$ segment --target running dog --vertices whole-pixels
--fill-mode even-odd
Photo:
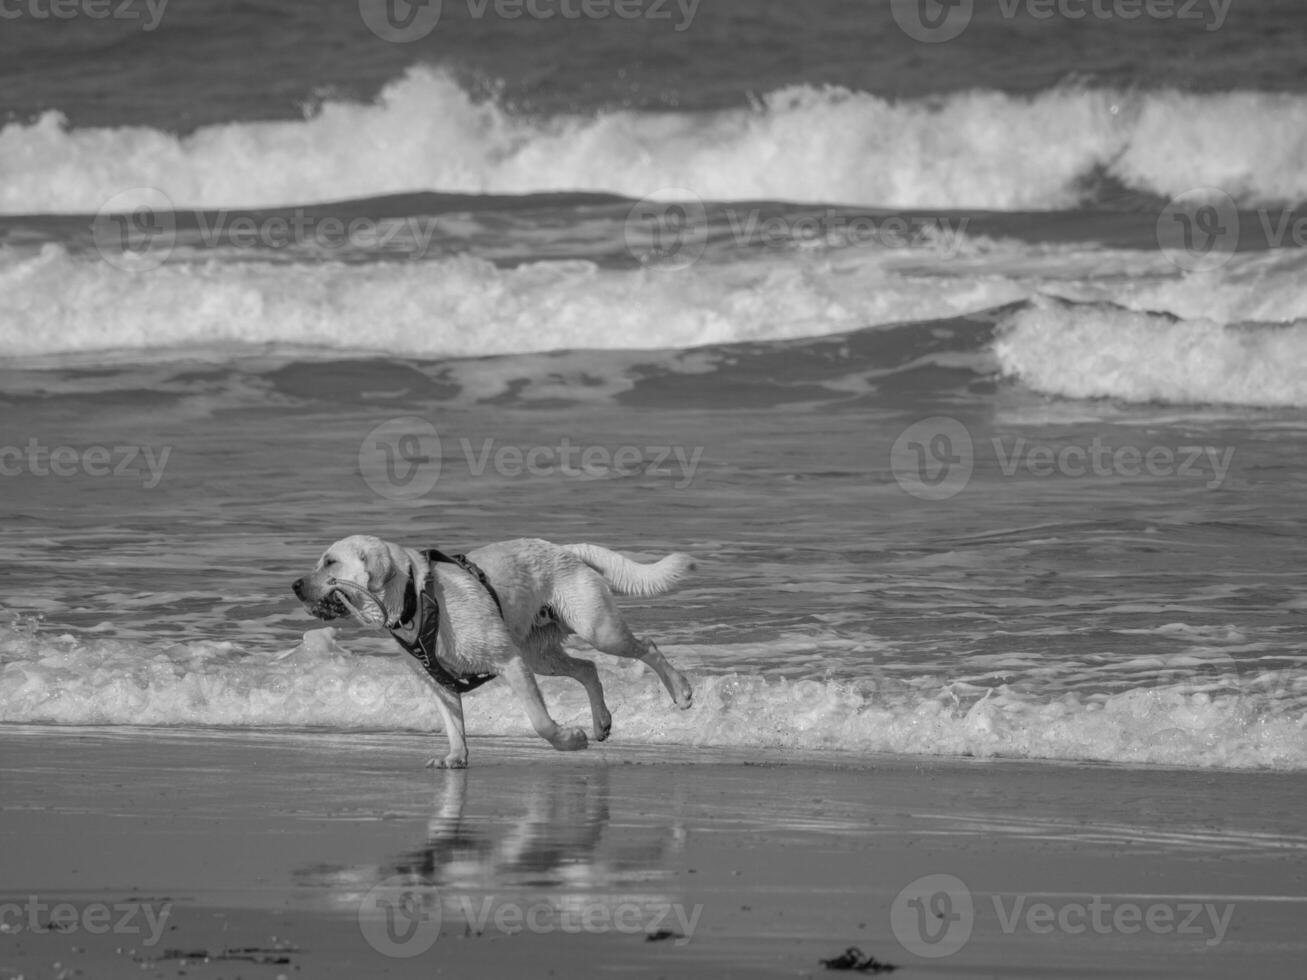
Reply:
[[[676,553],[647,566],[593,544],[556,545],[536,538],[493,543],[461,557],[407,548],[370,536],[350,536],[330,545],[310,574],[295,581],[291,589],[313,615],[325,621],[350,616],[365,626],[385,628],[413,658],[413,665],[434,690],[450,745],[444,760],[428,762],[431,767],[465,769],[468,757],[460,695],[502,674],[524,706],[534,730],[560,752],[587,748],[584,730],[559,726],[549,715],[534,675],[571,677],[584,686],[591,706],[595,740],[607,739],[612,725],[595,664],[567,655],[561,642],[575,633],[600,652],[642,661],[655,671],[679,708],[690,708],[693,693],[685,677],[669,663],[651,640],[635,638],[619,612],[613,595],[652,596],[669,591],[695,567],[691,556]]]

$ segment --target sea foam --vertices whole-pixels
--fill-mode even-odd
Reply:
[[[1000,687],[979,697],[935,675],[924,675],[893,686],[853,680],[791,680],[752,673],[688,672],[697,692],[692,710],[674,710],[656,678],[640,665],[599,666],[616,725],[607,749],[620,754],[622,745],[672,744],[829,752],[836,757],[874,753],[1084,760],[1204,767],[1301,769],[1307,767],[1307,716],[1250,690],[1212,693],[1183,684],[1162,684],[1103,695],[1069,694],[1042,699]],[[243,650],[229,642],[149,643],[43,635],[30,629],[0,627],[0,722],[100,725],[322,727],[439,732],[439,715],[431,692],[397,653],[353,652],[342,645],[333,629],[310,630],[295,647],[272,653]],[[520,705],[497,682],[464,699],[469,736],[532,734]],[[544,677],[540,685],[559,723],[590,725],[585,694],[574,682]],[[711,648],[665,649],[678,664],[711,663]]]
[[[1081,307],[1043,298],[1014,313],[994,345],[1002,370],[1039,391],[1071,398],[1115,398],[1123,401],[1192,404],[1229,404],[1272,407],[1307,406],[1307,378],[1301,368],[1307,361],[1307,319],[1283,324],[1224,324],[1208,319],[1190,320],[1098,304]]]
[[[679,348],[707,344],[817,336],[879,323],[940,318],[1019,299],[1024,291],[1013,283],[982,277],[935,282],[926,290],[920,281],[898,275],[879,257],[836,268],[819,256],[795,258],[792,253],[751,261],[697,267],[694,275],[648,269],[604,270],[587,261],[526,263],[510,269],[471,255],[413,263],[171,262],[146,274],[127,274],[105,262],[85,260],[54,244],[37,253],[0,261],[0,291],[6,298],[7,316],[0,321],[0,356],[18,357],[93,351],[182,349],[221,344],[294,345],[329,352],[367,350],[390,355],[437,358],[577,348]]]
[[[69,129],[58,111],[0,129],[0,213],[96,212],[113,196],[132,187],[156,187],[179,208],[287,205],[428,190],[480,193],[596,190],[640,198],[680,187],[706,200],[759,199],[925,208],[1065,209],[1083,202],[1089,186],[1107,176],[1134,190],[1169,198],[1203,185],[1219,187],[1246,206],[1307,200],[1307,97],[1298,94],[1133,92],[1066,87],[1027,97],[975,90],[927,99],[892,100],[836,87],[793,86],[765,94],[754,107],[700,113],[611,110],[589,115],[538,117],[515,114],[493,101],[475,100],[440,68],[418,66],[385,87],[373,105],[329,100],[303,120],[217,124],[183,136],[143,127]]]

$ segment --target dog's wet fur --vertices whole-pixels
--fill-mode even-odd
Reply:
[[[602,653],[643,661],[655,671],[679,708],[690,708],[693,693],[687,679],[666,660],[652,641],[635,637],[617,609],[613,594],[650,596],[669,591],[694,568],[693,558],[678,552],[647,566],[593,544],[557,545],[538,539],[519,539],[492,544],[468,553],[468,558],[483,570],[502,603],[502,615],[485,587],[464,569],[449,563],[429,564],[420,551],[361,534],[331,544],[310,574],[295,581],[291,588],[312,615],[326,621],[350,616],[364,625],[409,633],[417,624],[401,623],[409,584],[421,594],[433,573],[440,617],[436,658],[453,675],[492,673],[502,675],[522,703],[536,732],[560,751],[580,750],[589,744],[584,730],[559,726],[549,715],[534,676],[569,676],[584,686],[590,702],[595,740],[607,739],[612,722],[594,662],[568,655],[562,644],[573,633]],[[413,657],[404,657],[435,692],[449,742],[449,754],[427,764],[445,768],[466,768],[468,758],[460,694],[434,682]]]

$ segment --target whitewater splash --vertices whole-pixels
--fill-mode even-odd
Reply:
[[[487,260],[467,256],[420,263],[374,263],[357,265],[256,262],[173,262],[140,277],[126,274],[104,262],[84,261],[58,245],[47,245],[37,254],[0,262],[0,292],[6,296],[8,314],[0,324],[0,356],[19,357],[111,350],[188,350],[214,345],[290,345],[330,352],[367,350],[393,356],[437,358],[582,348],[681,348],[709,344],[818,336],[871,324],[946,317],[1019,299],[1025,292],[1013,283],[982,278],[932,282],[930,289],[895,273],[889,260],[874,255],[852,266],[793,254],[698,268],[693,276],[649,270],[606,271],[587,261],[540,262],[504,269]]]
[[[1043,298],[1013,313],[995,342],[995,352],[1005,373],[1040,391],[1069,398],[1112,398],[1132,403],[1223,404],[1270,407],[1307,406],[1307,381],[1301,366],[1307,362],[1307,319],[1283,324],[1224,324],[1207,319],[1187,320],[1168,315],[1129,310],[1103,304],[1080,306]]]
[[[383,90],[374,105],[327,101],[303,120],[215,124],[183,137],[144,127],[69,130],[58,111],[0,129],[0,213],[95,213],[113,196],[132,187],[156,187],[180,208],[276,206],[421,191],[500,193],[584,190],[614,192],[638,199],[676,186],[707,200],[752,199],[920,208],[1067,209],[1082,203],[1104,176],[1136,191],[1168,198],[1202,186],[1219,186],[1244,206],[1307,201],[1307,96],[1272,93],[1121,92],[1068,87],[1029,97],[974,91],[930,99],[893,101],[836,87],[793,86],[767,94],[752,108],[699,113],[607,111],[594,115],[539,118],[514,114],[493,101],[477,101],[442,70],[417,66]]]
[[[1067,694],[1043,700],[1002,687],[983,693],[927,674],[891,685],[882,677],[861,681],[772,679],[752,672],[716,674],[689,671],[696,689],[694,709],[684,712],[673,710],[655,677],[640,666],[600,662],[600,671],[615,718],[613,751],[624,742],[818,751],[1090,760],[1211,767],[1307,769],[1307,729],[1301,708],[1265,695],[1279,682],[1267,677],[1256,688],[1168,683],[1106,695]],[[437,731],[440,718],[430,691],[400,657],[351,653],[337,643],[334,629],[310,630],[300,645],[276,655],[246,652],[230,643],[139,644],[127,641],[47,637],[22,626],[0,629],[0,722],[100,725],[295,727]],[[464,699],[469,735],[531,735],[521,706],[498,685]],[[576,684],[546,677],[540,681],[555,718],[564,724],[589,725],[588,701]],[[679,663],[712,659],[699,648],[667,649]]]
[[[293,263],[206,260],[170,262],[145,275],[129,275],[50,243],[26,255],[0,253],[0,291],[6,296],[7,315],[0,323],[0,355],[41,366],[217,359],[279,351],[294,360],[406,357],[431,361],[505,355],[504,362],[464,361],[454,372],[477,391],[498,390],[525,376],[542,380],[564,369],[562,361],[532,366],[521,359],[534,352],[607,351],[572,368],[608,381],[583,388],[588,397],[608,397],[630,386],[632,365],[657,362],[672,370],[687,369],[688,347],[793,342],[868,329],[899,331],[902,339],[868,346],[866,362],[849,355],[821,375],[841,390],[857,394],[881,375],[909,369],[927,349],[936,363],[1000,374],[1047,394],[1076,399],[1110,398],[1129,403],[1224,404],[1270,407],[1307,406],[1307,383],[1298,367],[1307,359],[1307,295],[1300,287],[1304,261],[1298,250],[1235,256],[1219,273],[1181,277],[1157,255],[1107,250],[1065,251],[994,243],[970,256],[946,259],[874,249],[754,255],[696,266],[693,276],[650,269],[606,269],[584,260],[537,262],[505,267],[472,255],[421,262]],[[961,316],[973,326],[956,334],[956,351],[943,349],[936,331]],[[977,351],[976,331],[1001,322],[991,350]],[[737,350],[729,370],[745,370],[749,353]],[[727,370],[711,357],[695,370]],[[950,276],[928,274],[947,266]]]

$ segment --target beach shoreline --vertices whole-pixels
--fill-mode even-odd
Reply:
[[[203,977],[503,975],[832,976],[822,964],[852,946],[909,976],[1227,976],[1255,961],[1259,977],[1292,976],[1307,944],[1297,927],[1307,896],[1299,859],[1307,845],[1295,816],[1307,779],[1303,773],[1150,769],[1110,765],[925,758],[787,759],[777,753],[618,746],[563,756],[529,740],[481,738],[469,771],[422,770],[429,737],[406,734],[10,726],[0,728],[5,785],[2,976]]]

